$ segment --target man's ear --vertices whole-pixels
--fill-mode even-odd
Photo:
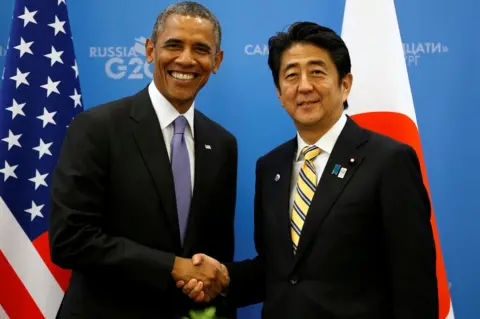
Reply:
[[[279,99],[279,100],[282,106],[283,107],[284,107],[283,102],[282,95],[280,90],[277,86],[276,89],[277,98]]]
[[[223,60],[224,54],[224,52],[225,51],[221,50],[216,54],[214,62],[214,66],[212,71],[215,75],[217,73]]]
[[[345,103],[351,91],[353,80],[353,76],[350,72],[349,74],[345,75],[343,79],[342,80],[341,86],[343,95],[343,102]]]
[[[148,38],[146,41],[145,46],[146,60],[149,64],[154,60],[154,56],[155,46],[151,38]]]

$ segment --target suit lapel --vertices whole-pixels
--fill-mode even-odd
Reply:
[[[293,259],[292,242],[290,236],[290,199],[292,172],[292,167],[297,144],[296,138],[295,137],[283,146],[278,156],[272,164],[272,169],[269,184],[272,191],[270,196],[272,197],[266,200],[273,203],[273,212],[279,214],[273,216],[275,220],[273,223],[277,224],[280,241],[279,246],[283,250],[288,263],[290,263]]]
[[[180,248],[180,239],[173,177],[170,162],[158,119],[150,99],[147,88],[143,90],[134,98],[133,105],[130,115],[133,121],[133,128],[132,130],[134,139],[138,146],[139,150],[155,184],[158,194],[163,204],[177,252]]]
[[[328,215],[331,209],[343,190],[360,166],[364,157],[358,148],[366,142],[368,137],[366,131],[357,126],[349,117],[347,122],[334,147],[321,178],[312,201],[311,206],[304,225],[300,239],[298,249],[295,258],[294,266],[300,260],[322,223]],[[342,179],[340,174],[333,174],[332,172],[337,164],[346,169],[348,169]],[[351,158],[355,159],[353,163],[349,162]]]
[[[194,226],[198,224],[196,221],[202,218],[202,214],[209,213],[202,208],[204,203],[215,199],[213,193],[210,198],[205,198],[205,194],[209,194],[209,188],[212,188],[216,174],[223,159],[221,152],[221,146],[216,141],[214,137],[208,129],[209,125],[206,118],[199,112],[195,110],[194,123],[195,167],[194,188],[189,215],[185,241],[183,250],[184,254],[188,254],[192,246],[195,242],[195,239],[202,236],[196,232],[203,231]]]

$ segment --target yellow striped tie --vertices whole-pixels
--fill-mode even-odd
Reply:
[[[320,154],[321,149],[314,145],[304,147],[302,151],[305,159],[300,171],[297,183],[293,207],[291,217],[291,235],[294,253],[296,253],[301,233],[307,214],[317,186],[317,178],[313,161]]]

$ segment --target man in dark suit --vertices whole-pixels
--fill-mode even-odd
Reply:
[[[348,50],[340,37],[331,30],[313,23],[305,22],[293,24],[287,33],[280,33],[270,39],[269,63],[281,103],[293,120],[298,131],[297,136],[258,159],[256,170],[255,209],[255,244],[258,255],[252,260],[225,264],[231,280],[224,291],[238,307],[263,302],[263,318],[283,318],[428,319],[438,319],[438,298],[436,274],[436,255],[430,219],[430,205],[428,195],[423,183],[419,162],[413,149],[409,146],[357,126],[344,112],[352,83],[351,65]],[[193,280],[186,285],[181,281],[177,285],[197,301],[216,295]],[[206,254],[194,255],[194,264],[221,264]]]
[[[191,1],[170,6],[157,18],[152,36],[146,43],[147,62],[154,63],[153,82],[137,94],[93,108],[78,115],[70,125],[54,175],[51,192],[52,203],[50,231],[51,255],[54,264],[73,270],[71,280],[58,314],[58,318],[178,318],[192,309],[206,306],[196,304],[175,287],[175,281],[200,277],[207,288],[212,279],[222,282],[220,270],[210,265],[193,266],[191,258],[194,253],[205,252],[223,262],[232,262],[234,254],[234,214],[236,198],[237,163],[237,143],[235,137],[193,107],[194,101],[200,89],[206,84],[211,72],[216,73],[223,58],[223,52],[220,48],[221,32],[219,22],[207,8]],[[230,308],[220,299],[215,300],[220,316],[235,318],[235,308]]]

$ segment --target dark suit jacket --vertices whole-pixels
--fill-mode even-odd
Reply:
[[[236,305],[241,306],[264,301],[263,318],[284,318],[321,319],[340,318],[371,319],[438,319],[438,307],[435,246],[430,220],[431,210],[428,195],[423,183],[418,158],[411,147],[361,128],[349,118],[334,148],[318,186],[305,222],[296,256],[292,252],[289,205],[292,165],[297,145],[296,139],[292,139],[259,159],[256,170],[255,215],[255,244],[258,255],[255,259],[227,265],[231,278],[229,295]],[[348,169],[343,179],[331,174],[336,163]],[[276,174],[280,174],[280,180],[275,180]]]
[[[195,142],[195,174],[194,189],[185,244],[181,247],[171,166],[158,120],[147,91],[146,88],[135,95],[93,108],[79,114],[70,125],[53,178],[51,190],[51,216],[50,231],[51,255],[53,262],[61,267],[74,270],[57,318],[170,318],[182,311],[198,307],[176,287],[171,272],[175,256],[189,257],[199,252],[208,254],[223,262],[233,261],[234,252],[234,214],[236,198],[237,163],[237,143],[234,136],[197,110],[194,116]],[[224,304],[220,298],[216,304],[222,312]]]

